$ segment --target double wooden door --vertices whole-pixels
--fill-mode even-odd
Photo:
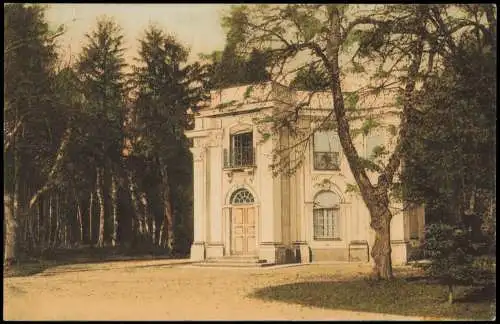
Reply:
[[[252,206],[238,206],[232,208],[231,217],[231,254],[236,255],[248,255],[255,254],[256,250],[256,225],[255,208]]]

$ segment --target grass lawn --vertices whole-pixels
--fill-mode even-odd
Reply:
[[[455,304],[447,304],[447,287],[442,285],[429,282],[424,278],[412,277],[400,277],[390,281],[374,281],[367,279],[357,279],[349,281],[314,281],[293,283],[270,287],[258,290],[251,296],[259,299],[280,301],[325,308],[416,316],[482,320],[491,320],[496,312],[495,305],[495,287],[488,288],[465,286],[455,288],[456,293]]]

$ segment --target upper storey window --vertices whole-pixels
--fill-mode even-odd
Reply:
[[[225,168],[234,168],[250,166],[254,165],[253,132],[244,133],[231,135],[230,142],[230,148],[229,157],[227,154],[227,150],[225,150]]]
[[[340,155],[341,149],[340,140],[337,133],[331,129],[327,131],[319,131],[315,132],[314,136],[313,151],[314,169],[319,170],[340,170]]]

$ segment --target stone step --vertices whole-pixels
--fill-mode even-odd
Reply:
[[[204,267],[240,267],[238,268],[245,267],[261,267],[273,265],[272,263],[269,263],[265,260],[259,260],[259,257],[254,255],[230,255],[232,256],[227,256],[211,258],[196,264],[196,265]]]
[[[229,257],[211,258],[206,260],[205,262],[210,263],[264,263],[267,261],[265,260],[261,260],[260,261],[258,257],[245,257],[231,256],[227,256]]]
[[[254,268],[265,267],[274,265],[275,264],[264,262],[252,262],[254,263],[246,262],[208,262],[203,262],[197,263],[194,265],[202,267],[219,267],[240,268]]]

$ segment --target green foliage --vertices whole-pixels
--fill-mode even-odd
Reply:
[[[463,226],[454,226],[441,223],[426,226],[425,239],[422,248],[424,257],[430,261],[429,263],[423,263],[419,265],[430,276],[437,279],[450,286],[458,284],[469,284],[475,282],[479,277],[478,275],[484,270],[477,266],[482,266],[481,261],[475,261],[477,253],[473,247],[471,234],[469,230]]]
[[[404,199],[403,192],[403,183],[399,182],[394,182],[391,184],[390,193],[391,199],[393,199],[398,202],[403,202],[403,197]]]
[[[364,120],[362,125],[361,128],[361,132],[362,132],[364,136],[366,136],[373,130],[379,127],[380,127],[380,122],[375,119],[371,117],[368,117],[368,118]]]
[[[360,192],[359,186],[355,184],[347,183],[346,186],[345,193],[354,193],[359,194]]]
[[[235,100],[231,100],[231,101],[218,104],[215,108],[220,109],[218,110],[222,110],[224,109],[232,106],[236,104],[238,102]]]
[[[29,179],[34,186],[45,180],[67,122],[68,113],[64,111],[64,106],[58,99],[58,83],[55,71],[57,59],[55,48],[55,40],[46,21],[43,7],[38,5],[14,4],[5,4],[4,9],[4,123],[5,130],[4,145],[7,141],[8,146],[4,147],[4,173],[6,181],[3,188],[8,192],[13,192],[15,183]]]
[[[248,84],[254,84],[262,82],[269,81],[271,77],[266,68],[270,65],[269,56],[266,52],[254,48],[248,56],[239,54],[234,47],[226,46],[223,52],[214,52],[210,55],[203,56],[210,62],[206,65],[207,75],[209,82],[209,89],[215,89]]]
[[[254,86],[252,85],[251,85],[246,88],[243,98],[244,96],[244,99],[249,99],[251,95],[254,90]]]
[[[353,66],[351,70],[349,70],[353,73],[365,73],[366,71],[362,64],[357,63],[356,61],[352,61]]]
[[[131,126],[130,135],[134,140],[132,161],[136,163],[129,171],[135,173],[140,180],[140,190],[147,192],[149,197],[157,197],[151,203],[154,215],[160,224],[164,218],[165,199],[169,200],[172,206],[174,239],[173,246],[174,250],[186,252],[188,246],[192,197],[191,191],[192,171],[192,164],[188,141],[184,134],[188,121],[186,111],[200,100],[204,91],[199,85],[193,84],[199,79],[200,67],[186,64],[188,52],[176,39],[155,26],[149,26],[140,42],[138,64],[134,69],[132,77],[136,92],[136,97],[132,104],[136,122]],[[164,183],[167,175],[168,182]]]
[[[290,84],[290,88],[291,87],[298,90],[311,91],[325,91],[330,89],[330,81],[327,73],[319,68],[318,65],[311,64],[307,67],[299,70],[295,77]]]
[[[344,102],[345,106],[348,111],[352,111],[356,110],[357,105],[359,100],[359,94],[356,92],[345,92],[344,95]]]
[[[493,242],[492,231],[488,232],[482,224],[486,224],[491,217],[494,204],[494,179],[491,175],[495,173],[496,91],[495,55],[489,51],[491,45],[475,39],[474,33],[463,33],[459,48],[444,60],[444,70],[442,74],[431,81],[417,96],[421,113],[415,112],[409,119],[409,136],[402,179],[405,183],[405,195],[409,200],[426,202],[428,221],[432,222],[441,221],[452,224],[462,218],[472,228],[474,241],[486,241]],[[476,202],[471,204],[472,195]],[[466,211],[472,214],[466,216]]]
[[[383,170],[383,166],[379,165],[372,157],[368,158],[358,157],[358,164],[363,168],[368,171],[375,172],[382,172]]]
[[[102,16],[97,23],[96,29],[89,34],[86,34],[87,43],[83,48],[77,64],[79,78],[83,84],[81,89],[86,103],[85,112],[88,118],[87,133],[95,139],[97,145],[94,151],[94,157],[102,167],[105,160],[110,159],[117,163],[121,155],[121,146],[123,142],[123,125],[125,117],[125,97],[127,93],[123,68],[125,67],[123,37],[120,27],[112,20]]]

